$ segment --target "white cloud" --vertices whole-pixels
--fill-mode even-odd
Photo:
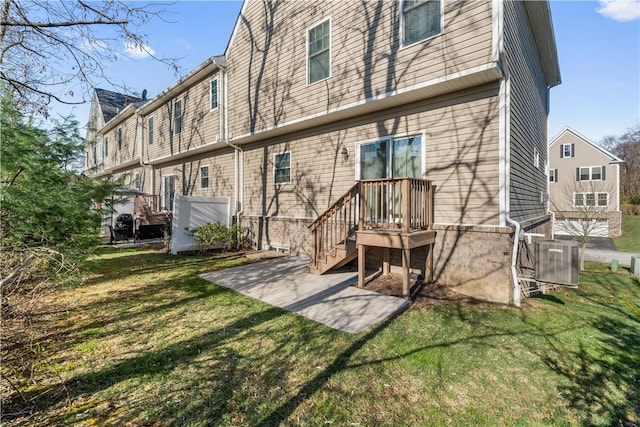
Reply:
[[[150,56],[155,55],[155,51],[149,46],[144,44],[138,45],[134,43],[129,42],[125,44],[125,51],[124,49],[125,54],[131,58],[136,59],[145,59]]]
[[[600,8],[597,9],[597,12],[604,16],[620,22],[628,22],[640,18],[640,0],[599,0]]]

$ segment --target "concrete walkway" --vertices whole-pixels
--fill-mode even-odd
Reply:
[[[204,279],[248,296],[301,315],[335,329],[354,334],[365,330],[388,319],[410,307],[410,302],[400,298],[383,295],[354,287],[357,282],[357,272],[338,272],[319,276],[308,274],[309,259],[288,256],[199,275]]]

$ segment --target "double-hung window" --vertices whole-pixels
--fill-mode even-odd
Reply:
[[[154,141],[154,121],[153,117],[149,117],[147,120],[147,139],[148,145],[152,145]]]
[[[204,166],[200,167],[200,187],[203,188],[209,188],[209,166]]]
[[[608,206],[608,192],[581,192],[579,193],[574,193],[574,207],[604,207]]]
[[[579,181],[600,181],[605,180],[605,166],[591,166],[589,167],[581,167],[577,168],[576,175],[576,179]]]
[[[274,180],[275,184],[282,184],[291,182],[291,157],[290,152],[283,152],[285,153],[275,154],[274,159]]]
[[[122,141],[123,137],[122,133],[122,129],[123,128],[119,127],[116,132],[117,145],[118,149],[118,150],[122,150]]]
[[[401,16],[402,24],[402,42],[403,46],[410,45],[429,38],[442,32],[442,8],[440,0],[404,0],[402,3],[402,12]]]
[[[173,106],[173,134],[180,134],[182,131],[183,118],[182,113],[182,105],[181,100],[175,100]]]
[[[108,139],[106,136],[104,139],[104,156],[107,157],[108,155]]]
[[[218,108],[218,79],[216,78],[210,81],[210,110],[214,110]]]
[[[575,156],[575,148],[574,144],[562,144],[561,147],[561,158],[570,158]]]
[[[558,174],[557,169],[550,169],[549,172],[549,182],[557,182],[558,176]]]
[[[331,21],[328,19],[309,29],[307,33],[307,55],[308,83],[311,84],[330,77],[331,63],[330,35],[331,29]]]

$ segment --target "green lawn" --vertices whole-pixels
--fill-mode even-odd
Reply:
[[[622,220],[622,235],[618,237],[614,238],[614,244],[618,250],[629,252],[640,253],[640,216],[627,215],[623,215]]]
[[[115,425],[148,426],[182,425],[313,426],[519,425],[621,425],[621,421],[640,422],[640,281],[625,271],[613,274],[603,265],[588,263],[577,290],[563,289],[541,298],[527,299],[520,309],[487,304],[449,302],[425,309],[412,308],[393,320],[356,336],[342,333],[199,279],[197,273],[244,263],[244,257],[217,258],[169,256],[150,250],[107,248],[91,261],[84,285],[51,294],[41,319],[50,330],[44,342],[48,359],[37,368],[38,386],[23,389],[27,400],[37,396],[33,414],[11,419],[15,425]]]

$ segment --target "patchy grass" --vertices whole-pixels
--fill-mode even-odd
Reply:
[[[173,257],[146,250],[108,248],[90,261],[84,285],[52,294],[49,309],[40,320],[43,327],[56,325],[46,336],[48,360],[37,375],[45,386],[31,392],[40,394],[33,414],[9,418],[14,425],[196,425],[304,425],[619,425],[624,422],[640,423],[640,289],[640,280],[625,273],[610,273],[604,265],[588,263],[577,290],[564,290],[526,301],[521,309],[453,300],[425,308],[412,308],[394,320],[357,335],[342,333],[199,279],[196,274],[248,262],[242,257]]]
[[[636,253],[640,253],[640,216],[626,215],[622,215],[622,235],[618,237],[614,238],[614,243],[617,249],[623,251]]]

